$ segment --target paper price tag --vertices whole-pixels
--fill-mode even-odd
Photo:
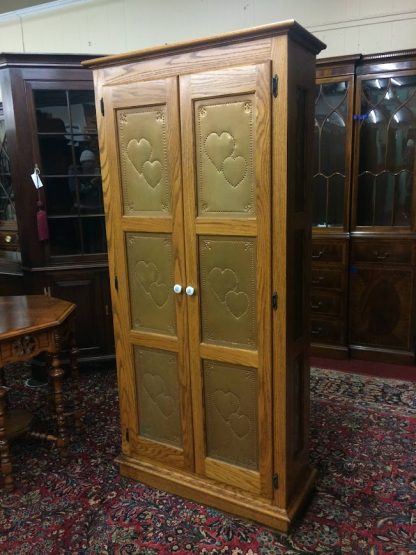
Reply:
[[[35,171],[31,176],[32,179],[36,189],[39,189],[44,186],[39,176]]]

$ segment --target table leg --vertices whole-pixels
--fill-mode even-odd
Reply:
[[[68,439],[64,411],[63,380],[64,372],[61,366],[61,362],[58,353],[53,353],[52,360],[52,366],[49,371],[49,375],[53,392],[55,404],[55,410],[57,418],[57,446],[60,452],[61,458],[65,464],[68,460]]]
[[[72,332],[70,339],[70,355],[71,377],[73,393],[74,414],[75,424],[75,429],[78,434],[82,428],[82,422],[81,397],[79,385],[79,378],[78,355],[78,348],[76,347],[74,335]]]
[[[6,434],[6,407],[7,391],[4,387],[0,387],[0,469],[4,479],[4,486],[6,491],[13,491],[14,487],[14,482],[12,472],[12,468],[9,450],[9,445]]]

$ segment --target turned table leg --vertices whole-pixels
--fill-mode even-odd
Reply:
[[[49,371],[49,375],[53,392],[55,404],[55,409],[57,420],[57,446],[60,452],[61,458],[65,464],[68,460],[68,437],[66,427],[64,408],[63,385],[63,380],[64,372],[61,366],[61,362],[58,353],[54,353],[52,357],[52,366]]]
[[[12,472],[12,468],[9,451],[9,445],[6,434],[6,407],[7,391],[4,387],[0,387],[0,469],[4,479],[4,488],[8,491],[12,491],[14,488],[14,484]]]
[[[82,426],[82,422],[81,397],[79,385],[79,378],[78,355],[78,349],[76,346],[75,341],[74,334],[71,334],[70,343],[70,359],[72,388],[74,408],[75,429],[78,434],[81,430]]]

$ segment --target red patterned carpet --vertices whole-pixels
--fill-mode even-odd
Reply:
[[[18,489],[12,494],[0,493],[0,552],[10,554],[137,554],[146,555],[199,553],[204,554],[249,555],[345,554],[396,555],[416,553],[416,383],[378,379],[327,370],[314,370],[312,377],[312,460],[319,470],[317,490],[303,518],[287,537],[265,528],[119,477],[113,460],[119,450],[118,411],[114,371],[83,374],[82,379],[86,408],[86,432],[71,446],[71,463],[62,469],[54,446],[33,440],[17,441],[12,448]],[[10,395],[12,403],[23,405],[33,402],[33,390],[15,386]]]

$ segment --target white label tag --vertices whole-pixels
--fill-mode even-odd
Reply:
[[[44,186],[39,176],[35,171],[31,176],[32,179],[36,188],[37,189],[38,189]]]

